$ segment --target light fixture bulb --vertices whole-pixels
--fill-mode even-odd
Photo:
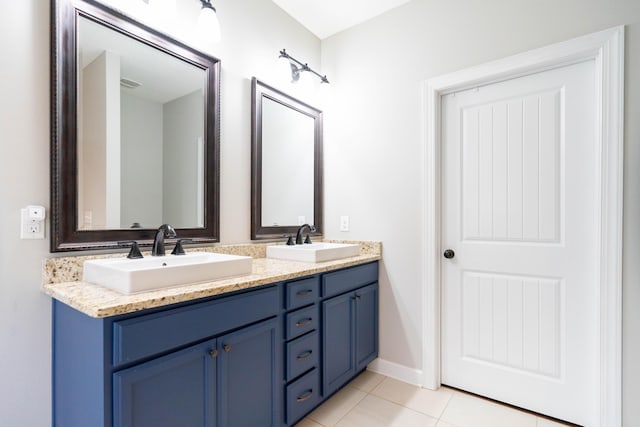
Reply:
[[[198,17],[197,28],[199,34],[208,41],[219,42],[221,38],[220,26],[215,8],[211,4],[209,0],[202,0],[202,9]]]

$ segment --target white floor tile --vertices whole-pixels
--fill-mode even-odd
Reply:
[[[341,390],[306,417],[326,427],[332,427],[362,400],[368,394],[353,387],[347,386]]]
[[[536,416],[491,402],[486,400],[461,393],[455,392],[449,402],[440,419],[458,427],[536,427]]]
[[[362,373],[352,381],[348,384],[351,386],[366,392],[369,393],[387,377],[370,371],[365,371]]]
[[[351,383],[298,423],[296,427],[489,427],[566,427],[569,425],[550,420],[478,397],[444,387],[437,391],[433,391],[415,386],[368,371],[365,371],[355,379]]]
[[[324,427],[320,424],[319,424],[308,418],[305,418],[295,425],[295,427]]]
[[[415,386],[390,378],[386,378],[370,393],[385,399],[435,418],[439,418],[443,412],[447,404],[453,395],[453,391],[445,388],[441,388],[435,391]]]
[[[437,421],[436,419],[372,395],[368,395],[354,408],[343,418],[339,421],[336,427],[435,427]]]

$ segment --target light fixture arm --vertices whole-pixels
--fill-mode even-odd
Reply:
[[[296,76],[299,76],[299,73],[304,71],[309,72],[319,77],[322,83],[329,83],[326,75],[322,75],[310,68],[307,63],[304,63],[294,58],[285,51],[283,48],[280,52],[279,58],[284,58],[290,61],[291,66],[292,70],[292,77],[297,80]]]
[[[212,9],[215,12],[217,12],[215,8],[211,3],[210,0],[200,0],[203,9],[208,8]]]

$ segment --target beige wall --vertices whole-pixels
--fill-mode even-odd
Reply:
[[[624,222],[623,383],[624,427],[640,426],[640,367],[640,311],[636,306],[640,301],[640,167],[640,119],[640,0],[489,0],[416,0],[364,24],[323,41],[322,47],[323,71],[331,77],[333,93],[325,113],[326,222],[330,238],[378,239],[383,241],[384,262],[381,270],[380,313],[380,358],[419,371],[422,367],[422,253],[423,184],[422,164],[424,139],[420,84],[425,79],[621,24],[626,24],[626,108]],[[351,232],[338,232],[338,217],[346,214],[351,216]]]
[[[40,292],[42,260],[49,255],[49,240],[19,240],[19,209],[33,203],[49,207],[49,16],[50,2],[45,0],[0,1],[0,51],[3,57],[0,67],[0,201],[0,376],[0,426],[42,427],[50,425],[51,401],[51,327],[50,298]],[[320,64],[320,41],[268,0],[224,1],[215,2],[222,26],[223,42],[212,49],[214,55],[222,60],[221,127],[222,184],[221,211],[222,242],[229,243],[250,241],[250,80],[252,76],[296,94],[285,85],[287,78],[279,75],[277,65],[278,51],[283,48],[313,64]],[[195,0],[179,0],[177,14],[172,18],[174,34],[187,34],[190,22],[194,22],[199,4]],[[125,4],[143,3],[126,0]]]

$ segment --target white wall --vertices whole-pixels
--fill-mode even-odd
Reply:
[[[163,210],[163,151],[162,147],[163,135],[163,104],[131,95],[126,89],[121,91],[121,137],[120,141],[121,151],[121,187],[120,191],[121,201],[121,215],[120,228],[129,228],[134,222],[138,222],[145,228],[152,228],[162,224]]]
[[[482,1],[460,0],[414,0],[406,5],[324,41],[322,45],[323,70],[331,80],[332,97],[325,111],[325,220],[328,238],[382,239],[384,259],[381,271],[380,312],[380,358],[417,370],[421,369],[422,232],[423,204],[423,125],[420,82],[425,79],[621,24],[628,24],[626,38],[625,220],[623,306],[623,387],[624,423],[626,427],[638,427],[640,418],[640,311],[637,306],[640,301],[640,176],[640,119],[640,2],[636,0],[500,0]],[[339,215],[351,215],[351,232],[339,233]]]
[[[204,225],[198,222],[200,201],[198,200],[199,192],[198,182],[203,178],[199,176],[199,169],[193,165],[201,164],[205,159],[199,159],[199,145],[198,140],[202,140],[204,127],[203,100],[203,91],[198,90],[163,104],[163,110],[165,119],[163,129],[163,176],[162,187],[164,195],[163,204],[163,222],[168,223],[176,227],[186,228]]]
[[[82,135],[78,140],[78,171],[82,183],[78,189],[80,228],[93,229],[118,228],[120,224],[120,143],[120,57],[112,52],[105,51],[84,68],[79,79],[79,102],[83,107],[82,119],[78,118],[78,135]]]
[[[44,0],[0,1],[0,50],[4,58],[0,67],[0,141],[2,152],[0,161],[0,312],[0,425],[7,426],[43,427],[50,424],[51,402],[51,327],[50,298],[40,292],[42,260],[49,255],[49,240],[19,240],[19,209],[30,204],[49,206],[49,146],[50,140],[49,117],[49,1]],[[270,1],[266,0],[215,1],[220,17],[223,41],[212,50],[222,61],[222,76],[221,147],[222,165],[221,230],[223,243],[250,241],[250,78],[255,75],[267,83],[282,88],[287,80],[277,73],[277,52],[283,48],[313,64],[320,64],[320,42]],[[179,0],[177,13],[172,18],[184,32],[191,29],[199,6],[195,0]],[[131,5],[141,2],[119,0]]]

